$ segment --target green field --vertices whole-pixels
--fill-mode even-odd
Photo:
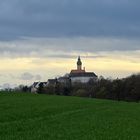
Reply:
[[[0,94],[0,140],[110,140],[140,140],[140,104],[138,103],[117,102],[115,101],[102,100],[83,98],[74,97],[54,96],[41,95],[29,94]]]

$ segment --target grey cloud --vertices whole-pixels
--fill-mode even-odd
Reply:
[[[37,74],[37,75],[32,74],[28,72],[26,72],[22,74],[21,75],[19,78],[19,79],[24,80],[41,80],[42,79],[41,75]]]
[[[32,74],[28,73],[23,73],[20,78],[23,80],[32,80],[34,77]]]
[[[35,75],[35,80],[41,80],[42,78],[39,74],[37,75]]]
[[[13,41],[4,42],[0,42],[0,57],[8,57],[12,58],[23,57],[30,57],[34,58],[39,57],[39,58],[43,57],[50,58],[56,57],[54,58],[71,58],[76,57],[81,54],[82,55],[86,57],[102,57],[102,55],[98,54],[99,52],[112,51],[135,51],[140,50],[140,42],[139,40],[131,39],[132,40],[127,39],[123,39],[105,38],[88,38],[80,37],[78,38],[39,38],[27,38],[23,40]],[[97,56],[92,54],[96,53],[98,55]]]
[[[65,54],[56,55],[58,54],[54,55],[56,54],[52,55],[47,55],[47,57],[52,58],[69,58],[67,59],[71,58],[70,59],[74,58],[74,59],[78,57],[77,55]],[[84,54],[86,55],[79,55],[83,58],[98,58],[105,57],[107,56],[101,55],[88,55]]]
[[[62,1],[54,0],[27,0],[29,1],[21,0],[7,0],[3,1],[0,1],[0,40],[14,40],[23,36],[34,37],[67,37],[80,36],[93,37],[104,36],[113,37],[111,36],[118,37],[122,37],[129,38],[127,37],[140,38],[140,20],[139,16],[140,10],[140,0],[134,0],[133,1],[127,0],[101,0],[103,1],[95,0],[60,0]]]

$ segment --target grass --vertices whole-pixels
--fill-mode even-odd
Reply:
[[[91,99],[74,97],[52,96],[43,95],[27,94],[0,94],[0,140],[140,140],[140,104],[136,103],[118,102],[114,101]]]

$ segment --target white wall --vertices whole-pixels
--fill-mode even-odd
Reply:
[[[97,80],[96,79],[95,77],[71,77],[71,82],[73,83],[77,82],[86,83],[91,79]]]
[[[33,93],[37,93],[37,88],[33,87],[31,89],[32,94]]]

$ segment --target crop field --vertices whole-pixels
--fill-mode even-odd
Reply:
[[[0,94],[0,140],[140,140],[140,104],[138,103],[116,102],[118,101],[101,100],[85,98],[74,97],[54,96],[43,95],[31,94]]]

